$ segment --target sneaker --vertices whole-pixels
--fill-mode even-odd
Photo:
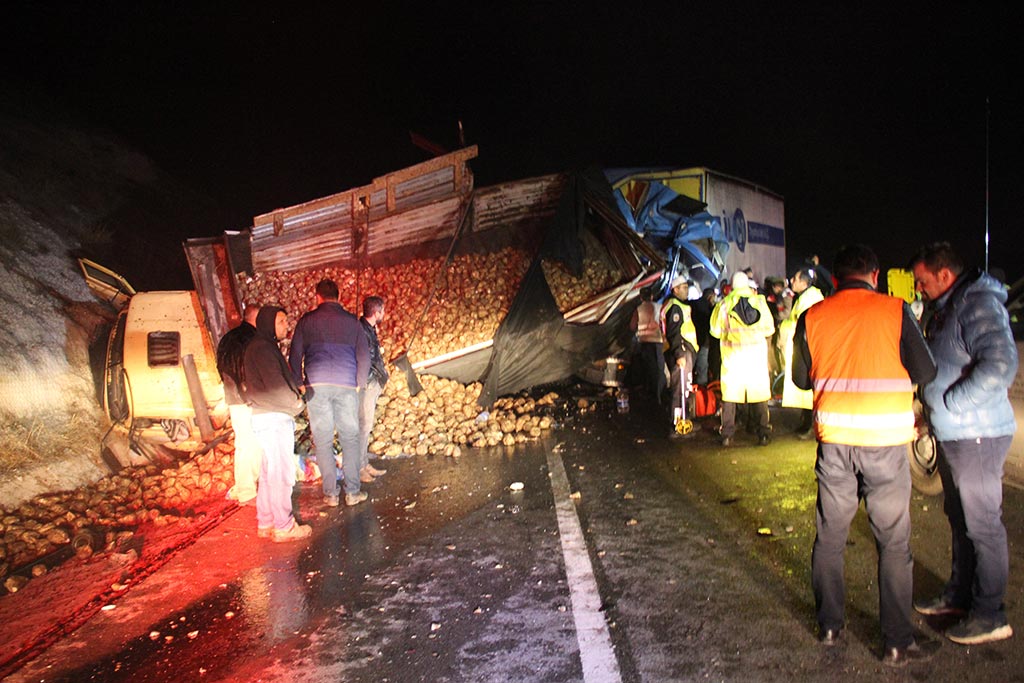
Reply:
[[[335,507],[339,506],[340,500],[338,495],[325,495],[323,499],[324,505],[331,507]]]
[[[897,668],[905,666],[913,662],[922,662],[928,660],[937,648],[933,647],[926,648],[922,648],[915,642],[904,648],[891,647],[884,650],[882,658],[882,663],[887,666]]]
[[[966,610],[952,603],[948,597],[943,595],[929,600],[920,600],[913,603],[914,609],[919,613],[928,616],[936,616],[945,615],[962,616],[966,614]]]
[[[374,477],[379,477],[385,474],[387,470],[375,467],[370,464],[367,464],[365,469]]]
[[[731,447],[734,443],[734,437],[723,437],[721,440],[721,445],[724,447]]]
[[[269,538],[273,536],[274,528],[272,527],[258,527],[257,532],[257,538]]]
[[[311,535],[311,526],[294,523],[289,529],[282,531],[274,530],[273,535],[273,541],[278,543],[304,539]]]
[[[361,491],[355,493],[351,494],[347,493],[345,495],[345,502],[347,506],[354,506],[368,499],[368,493]]]
[[[1001,623],[995,620],[972,616],[960,622],[946,631],[946,637],[953,642],[964,645],[972,645],[993,642],[1010,638],[1013,634],[1011,626],[1006,623]]]

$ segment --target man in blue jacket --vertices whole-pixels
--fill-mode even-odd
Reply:
[[[997,280],[980,271],[965,272],[963,262],[947,242],[925,246],[911,262],[917,289],[930,307],[926,314],[925,334],[938,367],[937,377],[924,387],[923,399],[938,448],[938,463],[945,494],[944,508],[952,531],[952,574],[940,597],[915,603],[915,610],[926,615],[963,615],[967,617],[945,632],[951,641],[968,646],[1012,637],[1003,602],[1008,578],[1008,551],[1006,531],[1001,519],[1003,467],[1016,425],[1007,390],[1016,375],[1018,358],[1005,304],[1007,294]]]
[[[316,308],[301,317],[294,331],[288,359],[296,382],[303,386],[317,461],[322,477],[324,504],[333,507],[338,505],[340,493],[337,484],[337,469],[333,445],[336,433],[342,452],[345,501],[350,507],[366,500],[367,494],[361,491],[359,468],[360,464],[359,392],[366,387],[370,365],[367,339],[358,318],[344,309],[339,301],[339,289],[334,281],[325,278],[316,285]]]

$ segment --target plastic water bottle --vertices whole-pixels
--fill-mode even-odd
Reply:
[[[628,390],[625,388],[620,388],[616,393],[616,398],[617,412],[620,414],[624,414],[629,412],[629,399]]]

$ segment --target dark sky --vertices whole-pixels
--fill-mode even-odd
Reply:
[[[186,236],[204,236],[247,227],[253,215],[346,189],[428,157],[409,142],[409,130],[456,147],[456,122],[462,120],[467,141],[481,148],[473,166],[478,186],[586,166],[706,166],[762,184],[785,196],[790,260],[815,252],[830,256],[841,243],[863,240],[876,248],[885,266],[902,265],[921,243],[940,238],[953,240],[972,262],[982,266],[986,215],[986,167],[990,175],[991,264],[1014,277],[1024,276],[1024,238],[1020,237],[1024,100],[1021,79],[1020,18],[1014,10],[977,4],[823,3],[810,9],[779,9],[783,3],[633,3],[602,7],[550,2],[447,4],[337,3],[299,10],[260,3],[16,3],[8,5],[0,84],[9,92],[30,92],[72,121],[116,133],[210,198],[220,212]],[[990,160],[986,165],[986,98]]]

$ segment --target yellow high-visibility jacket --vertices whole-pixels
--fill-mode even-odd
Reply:
[[[720,340],[721,354],[721,380],[722,400],[735,403],[767,401],[771,397],[768,363],[768,339],[774,332],[775,328],[773,316],[764,296],[756,294],[750,287],[733,289],[713,310],[710,323],[710,334]],[[757,321],[747,324],[742,320],[737,309],[743,300],[759,314]]]
[[[696,329],[692,321],[691,307],[674,296],[669,296],[664,303],[662,311],[662,324],[665,331],[666,358],[673,363],[685,353],[682,341],[686,341],[692,348],[694,352],[699,351]]]
[[[780,334],[779,343],[783,350],[785,361],[785,373],[782,398],[782,406],[811,409],[813,405],[813,390],[801,390],[792,381],[792,370],[793,340],[797,322],[801,314],[812,306],[822,301],[825,297],[817,287],[811,286],[802,292],[794,302],[789,316],[780,323],[779,330]]]

